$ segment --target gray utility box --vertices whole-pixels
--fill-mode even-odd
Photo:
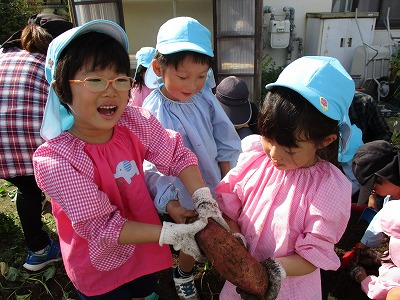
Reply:
[[[350,72],[353,58],[356,48],[363,45],[363,42],[369,45],[372,44],[376,18],[378,17],[378,12],[357,12],[357,19],[355,12],[332,13],[324,12],[318,13],[306,13],[306,26],[305,55],[315,55],[328,56],[336,58],[340,61],[346,70]]]

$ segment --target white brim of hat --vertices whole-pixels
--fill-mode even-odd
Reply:
[[[118,24],[108,20],[100,19],[102,20],[94,20],[84,24],[81,26],[71,29],[77,31],[71,36],[71,40],[77,36],[81,35],[85,33],[94,31],[106,34],[114,38],[124,47],[127,52],[129,51],[129,42],[126,34],[123,28]]]
[[[56,64],[60,55],[65,47],[74,39],[79,36],[86,33],[91,32],[98,32],[106,34],[116,39],[124,48],[128,53],[129,49],[129,44],[127,36],[123,28],[117,24],[111,21],[107,20],[94,20],[77,27],[73,28],[63,33],[57,37],[51,42],[47,53],[46,64],[52,63]],[[51,73],[46,70],[46,78],[50,85],[54,78],[54,72],[55,68],[52,67]]]
[[[145,85],[150,89],[154,89],[158,88],[163,81],[162,82],[162,78],[157,76],[154,71],[152,66],[151,64],[147,70],[146,70],[144,78]]]
[[[198,44],[197,44],[190,42],[174,42],[172,43],[164,43],[161,45],[157,45],[156,48],[159,53],[167,55],[168,54],[185,51],[191,51],[207,55],[207,56],[214,57],[213,49],[206,45],[203,47]]]

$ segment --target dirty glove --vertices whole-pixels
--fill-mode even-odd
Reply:
[[[265,297],[262,298],[262,300],[271,300],[276,299],[279,293],[281,285],[281,281],[286,277],[286,273],[284,269],[280,263],[276,260],[272,258],[269,258],[261,262],[265,269],[268,276],[268,288]],[[236,292],[240,295],[242,300],[259,300],[258,297],[247,293],[240,288],[236,288]]]
[[[167,244],[172,245],[175,250],[181,250],[185,253],[195,258],[196,260],[201,261],[205,259],[202,254],[195,240],[195,234],[205,228],[207,224],[207,219],[199,219],[193,223],[189,224],[178,224],[167,222],[163,222],[163,224],[159,240],[159,245]]]
[[[211,218],[215,220],[219,224],[227,230],[230,231],[229,227],[225,220],[223,219],[222,214],[215,199],[213,199],[212,195],[209,188],[204,187],[195,191],[192,196],[195,210],[198,212],[200,218],[207,218],[205,219]]]
[[[357,261],[356,259],[357,264],[364,266],[362,267],[370,268],[374,267],[378,268],[381,266],[382,262],[382,254],[378,251],[376,249],[368,248],[362,248],[364,249],[359,249],[358,255],[356,255]]]

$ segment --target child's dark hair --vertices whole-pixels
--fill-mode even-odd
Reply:
[[[71,111],[67,105],[72,103],[72,97],[69,80],[74,78],[75,75],[80,69],[85,68],[90,71],[101,70],[108,68],[112,68],[118,73],[126,74],[126,76],[130,76],[130,65],[129,56],[126,50],[117,40],[110,36],[103,33],[95,32],[88,32],[77,37],[67,45],[61,53],[57,62],[55,77],[54,89],[64,107],[69,111]]]
[[[213,64],[213,58],[207,55],[201,53],[190,51],[184,51],[168,54],[165,55],[160,53],[157,51],[154,57],[154,59],[158,61],[159,64],[162,69],[165,69],[167,66],[172,65],[177,69],[178,65],[186,58],[188,57],[195,63],[202,64],[206,64],[211,68]]]
[[[136,75],[134,79],[135,79],[135,81],[134,85],[139,87],[139,91],[143,90],[142,89],[142,86],[145,85],[144,76],[141,74],[145,74],[145,73],[147,70],[147,68],[141,65],[140,64],[137,68]]]
[[[300,94],[288,88],[282,87],[274,87],[267,95],[261,109],[258,124],[260,135],[275,141],[280,145],[290,148],[297,147],[299,141],[313,141],[317,146],[322,144],[324,138],[331,134],[335,134],[339,137],[338,121],[332,119],[324,115]],[[338,138],[324,149],[317,150],[317,154],[323,159],[327,160],[338,166],[338,149],[339,145]]]

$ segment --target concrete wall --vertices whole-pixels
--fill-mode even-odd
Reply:
[[[296,36],[303,39],[304,43],[307,41],[305,36],[306,30],[306,13],[315,12],[331,12],[332,2],[331,0],[316,0],[298,1],[264,0],[263,4],[270,7],[275,10],[275,18],[284,20],[285,14],[282,9],[286,6],[293,7],[295,12],[294,16],[294,20],[295,28],[294,32]],[[267,28],[264,27],[263,38],[266,43],[264,50],[264,52],[270,54],[275,61],[277,65],[283,65],[287,62],[286,59],[287,52],[286,49],[274,49],[269,46],[267,42]],[[293,59],[297,58],[297,49],[298,43],[294,43],[295,49],[293,53],[292,58]],[[267,19],[270,17],[268,15],[263,17]]]

